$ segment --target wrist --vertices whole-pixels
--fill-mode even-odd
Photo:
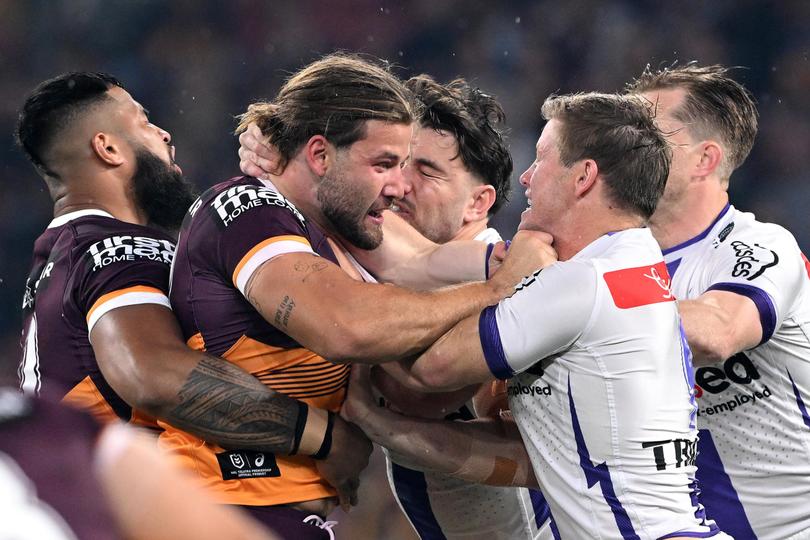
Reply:
[[[301,416],[303,415],[303,424],[299,438],[299,444],[295,447],[293,454],[314,456],[320,456],[325,443],[328,442],[327,447],[331,447],[331,439],[334,420],[331,412],[313,407],[309,407],[305,404],[301,403],[303,412],[299,414],[299,418],[297,426],[302,424]]]

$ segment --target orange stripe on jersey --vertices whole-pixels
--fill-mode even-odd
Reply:
[[[94,311],[99,307],[108,301],[112,300],[125,294],[136,292],[156,293],[158,294],[165,295],[165,293],[159,289],[147,286],[134,286],[108,293],[99,297],[87,313],[86,318],[89,323]]]
[[[99,422],[104,424],[119,420],[119,418],[113,409],[105,399],[89,376],[87,376],[75,386],[62,398],[62,402],[72,407],[91,413]]]
[[[205,351],[205,342],[202,334],[198,332],[189,338],[186,343],[188,347],[194,350],[199,351]]]
[[[303,237],[295,235],[282,235],[267,239],[258,244],[245,254],[237,265],[232,275],[232,282],[236,284],[238,275],[250,259],[258,252],[262,249],[274,243],[282,241],[294,241],[310,246],[309,241]]]

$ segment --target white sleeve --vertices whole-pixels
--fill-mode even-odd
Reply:
[[[553,265],[526,278],[516,288],[516,292],[496,305],[483,310],[479,319],[479,332],[483,351],[488,365],[494,376],[500,379],[507,379],[528,369],[541,360],[570,347],[581,334],[590,319],[596,297],[596,271],[591,264],[579,261],[569,261]]]
[[[704,292],[713,290],[728,291],[748,297],[757,307],[762,327],[762,343],[767,342],[788,313],[791,305],[799,293],[803,280],[808,279],[808,270],[793,236],[783,228],[770,224],[758,224],[757,229],[749,229],[733,235],[718,247],[708,273]]]

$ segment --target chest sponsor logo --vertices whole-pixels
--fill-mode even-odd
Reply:
[[[217,454],[216,455],[221,471],[223,480],[274,477],[279,477],[281,474],[274,455],[268,453],[249,451],[230,451]]]
[[[212,202],[211,207],[226,228],[237,218],[247,211],[253,208],[270,205],[285,208],[295,215],[303,225],[305,220],[295,206],[274,190],[268,188],[245,185],[239,185],[230,188],[217,195]]]
[[[741,241],[734,241],[730,245],[735,254],[736,260],[732,272],[732,277],[741,277],[751,281],[763,274],[768,269],[778,264],[779,258],[777,254],[772,250],[759,244],[755,243],[751,246]]]
[[[552,393],[550,385],[543,386],[535,384],[533,385],[525,385],[519,382],[511,382],[507,388],[507,393],[510,397],[529,396],[533,397],[550,396]]]
[[[93,266],[92,272],[114,263],[147,259],[171,265],[176,248],[172,242],[148,237],[122,235],[107,238],[92,245],[87,252],[91,257]]]
[[[739,407],[755,403],[759,400],[772,398],[772,392],[768,386],[764,385],[760,388],[750,388],[753,384],[761,378],[760,374],[754,363],[743,353],[738,353],[724,362],[721,367],[711,366],[697,368],[695,372],[695,398],[702,398],[712,404],[698,408],[698,415],[710,416],[730,412]],[[737,390],[728,394],[728,399],[719,402],[715,397],[730,389]],[[734,387],[735,383],[746,388]]]
[[[675,298],[670,288],[671,282],[670,276],[665,263],[662,261],[654,265],[631,268],[607,272],[603,276],[616,306],[621,309],[626,309],[664,302],[673,302]]]

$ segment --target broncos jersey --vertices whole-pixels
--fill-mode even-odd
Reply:
[[[26,393],[38,394],[42,389],[62,393],[65,401],[89,411],[103,422],[118,418],[155,427],[154,420],[131,409],[105,381],[96,362],[89,336],[94,325],[103,315],[116,308],[149,303],[169,307],[168,291],[169,271],[175,249],[173,240],[158,230],[120,221],[104,211],[91,209],[73,212],[54,219],[35,243],[32,269],[27,280],[23,302],[24,329],[22,337],[23,355],[19,369],[21,387]]]
[[[350,370],[348,365],[331,363],[305,348],[264,319],[245,297],[245,288],[251,276],[263,263],[275,257],[291,253],[312,253],[336,263],[335,257],[322,231],[305,217],[269,183],[250,177],[238,177],[211,187],[192,205],[181,229],[176,260],[172,268],[171,302],[187,343],[193,348],[219,356],[252,374],[269,387],[314,407],[338,412],[344,398]],[[335,495],[335,491],[318,473],[314,460],[306,456],[284,456],[244,450],[228,451],[166,424],[160,444],[175,454],[183,465],[200,478],[200,482],[226,503],[255,506],[277,505],[318,499]]]
[[[713,223],[701,234],[664,252],[672,281],[672,290],[679,299],[691,299],[711,290],[727,291],[750,298],[757,308],[763,336],[759,345],[716,364],[697,368],[695,372],[699,435],[698,475],[707,512],[723,529],[739,539],[784,539],[803,532],[810,535],[810,418],[807,407],[810,401],[810,265],[790,233],[778,225],[758,222],[753,215],[727,205]]]

